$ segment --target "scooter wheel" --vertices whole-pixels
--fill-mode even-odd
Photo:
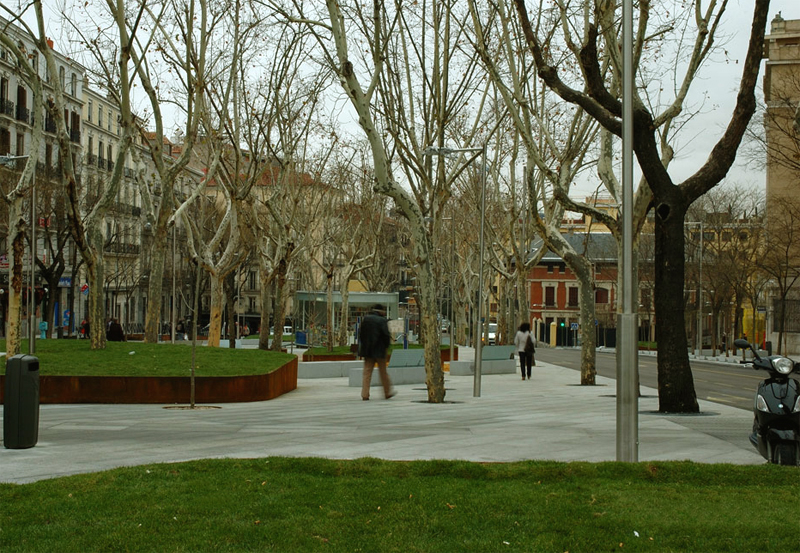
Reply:
[[[774,461],[776,464],[788,466],[797,466],[798,464],[797,447],[793,444],[782,443],[777,445],[774,455]]]

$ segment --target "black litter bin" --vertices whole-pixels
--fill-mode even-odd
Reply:
[[[37,357],[26,355],[16,355],[7,360],[4,396],[3,425],[4,447],[11,449],[23,449],[35,446],[38,440],[39,412],[39,361]]]

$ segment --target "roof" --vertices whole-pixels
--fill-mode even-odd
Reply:
[[[609,233],[591,233],[587,234],[581,233],[566,233],[561,236],[580,254],[586,254],[587,258],[594,262],[598,262],[617,263],[618,253],[618,247],[617,242],[613,235]],[[543,257],[541,262],[563,262],[562,257],[549,249]],[[542,247],[543,240],[539,238],[531,244],[531,252],[535,252]]]

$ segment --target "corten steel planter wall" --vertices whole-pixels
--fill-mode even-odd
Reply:
[[[188,403],[190,399],[190,377],[120,377],[54,376],[40,375],[40,404],[95,403],[133,404],[140,403],[161,404]],[[272,399],[297,388],[297,357],[270,374],[247,376],[217,377],[195,377],[195,403],[226,403],[262,401]],[[4,392],[4,376],[0,376],[0,398]]]

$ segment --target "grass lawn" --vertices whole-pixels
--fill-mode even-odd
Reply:
[[[346,460],[270,458],[251,460],[210,460],[170,465],[152,465],[49,480],[25,485],[0,485],[0,548],[3,552],[168,551],[230,551],[565,552],[629,551],[746,552],[786,552],[800,549],[797,527],[800,501],[797,491],[797,469],[772,466],[703,465],[686,462],[641,463],[637,464],[528,462],[499,464],[439,461],[387,462],[372,459]]]
[[[55,340],[37,340],[35,356],[39,358],[41,375],[92,376],[188,376],[191,368],[191,346],[186,344],[147,344],[139,342],[107,342],[105,350],[91,350],[88,340]],[[294,355],[251,349],[212,348],[201,346],[196,348],[196,376],[235,376],[265,374],[275,370],[290,360]],[[28,351],[27,340],[23,340],[21,350],[24,354]],[[0,351],[5,351],[5,340],[0,340]],[[5,374],[5,362],[0,369],[0,374]]]

